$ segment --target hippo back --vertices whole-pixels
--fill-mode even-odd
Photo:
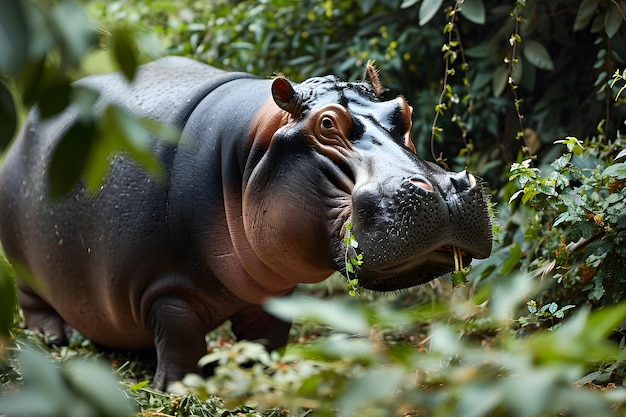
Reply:
[[[82,183],[64,198],[53,202],[48,200],[47,177],[51,156],[59,142],[79,118],[79,109],[73,106],[54,118],[42,120],[36,108],[31,111],[25,125],[9,151],[0,172],[0,239],[7,255],[15,265],[21,265],[48,284],[48,299],[53,300],[61,315],[73,318],[72,326],[83,329],[98,329],[97,334],[84,333],[94,341],[116,339],[121,347],[152,344],[152,337],[142,329],[128,325],[122,329],[110,327],[138,321],[137,303],[129,305],[128,298],[139,300],[152,274],[176,269],[168,220],[168,183],[156,181],[124,153],[112,156],[106,181],[96,195],[90,194]],[[97,75],[80,80],[75,85],[99,91],[100,97],[95,107],[96,115],[112,104],[139,118],[146,118],[182,130],[194,109],[215,89],[233,80],[258,78],[246,73],[229,73],[182,57],[167,57],[140,67],[134,80],[130,82],[120,73]],[[176,144],[153,138],[150,146],[167,173],[171,173],[177,149]],[[88,308],[94,312],[89,320],[83,312],[87,307],[75,299],[75,294],[82,294],[83,301],[92,300]],[[94,321],[93,317],[101,317],[101,321]],[[48,276],[54,270],[56,277]]]

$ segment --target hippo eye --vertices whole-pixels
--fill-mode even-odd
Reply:
[[[350,114],[346,108],[338,104],[327,104],[311,121],[310,130],[311,138],[316,141],[319,145],[345,148],[352,149],[350,139],[353,132],[353,121]]]
[[[332,119],[329,117],[323,117],[321,121],[322,126],[326,129],[331,129],[334,125]]]

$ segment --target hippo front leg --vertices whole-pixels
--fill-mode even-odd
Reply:
[[[157,357],[157,366],[153,382],[157,389],[166,391],[171,383],[181,380],[188,373],[201,373],[198,362],[201,357],[206,354],[206,346],[205,335],[208,329],[205,323],[194,311],[193,306],[179,298],[163,296],[154,301],[150,309],[147,324],[153,333]]]
[[[255,341],[261,343],[270,351],[283,347],[287,344],[291,323],[283,321],[266,312],[260,305],[251,305],[237,312],[231,319],[232,329],[238,340],[244,340]]]

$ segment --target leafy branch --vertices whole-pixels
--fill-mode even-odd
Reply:
[[[348,289],[349,289],[349,295],[354,296],[359,294],[358,278],[350,278],[350,274],[356,275],[356,269],[362,265],[363,261],[363,255],[360,253],[356,254],[356,249],[358,246],[358,242],[351,232],[353,226],[350,222],[345,225],[346,234],[343,240],[345,247],[344,259]]]

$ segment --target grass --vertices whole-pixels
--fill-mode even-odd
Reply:
[[[192,393],[174,394],[163,393],[152,389],[149,383],[155,368],[155,356],[150,352],[144,352],[113,350],[95,346],[88,340],[77,334],[70,341],[69,346],[57,347],[46,346],[40,335],[17,327],[14,332],[14,344],[8,359],[0,369],[0,396],[30,389],[22,374],[23,363],[18,359],[22,350],[31,349],[53,359],[54,366],[63,370],[66,363],[71,363],[78,358],[96,359],[106,364],[106,368],[116,374],[125,397],[129,398],[134,405],[138,416],[145,417],[182,416],[265,416],[269,417],[306,415],[310,412],[306,409],[294,410],[295,414],[283,406],[273,407],[262,406],[253,398],[242,398],[239,404],[231,398],[227,401],[201,392],[197,395]],[[384,295],[364,294],[358,300],[368,303],[384,303],[401,309],[407,306],[430,301],[441,296],[450,289],[445,283],[437,282],[416,291],[407,291]],[[381,329],[374,334],[359,336],[365,338],[375,338],[389,345],[408,343],[421,350],[427,337],[427,326],[416,326],[409,329]],[[312,322],[300,321],[292,327],[290,349],[297,349],[313,341],[323,339],[331,331],[326,327]],[[328,281],[306,287],[299,292],[321,298],[345,298],[345,283],[343,277],[334,277]],[[236,341],[226,324],[207,335],[208,352],[228,351]]]

